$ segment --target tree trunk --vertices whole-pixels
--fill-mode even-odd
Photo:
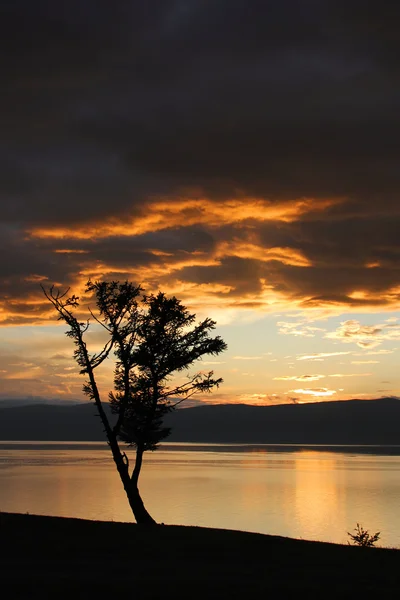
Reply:
[[[151,516],[146,509],[144,505],[138,489],[131,481],[129,488],[125,488],[130,506],[134,515],[136,521],[138,525],[154,525],[157,523]]]
[[[142,444],[138,443],[136,449],[136,458],[135,465],[131,477],[128,476],[129,483],[126,486],[124,481],[124,487],[127,494],[128,500],[136,520],[137,524],[152,525],[157,523],[154,520],[145,508],[138,489],[138,481],[142,465],[144,449]]]
[[[137,524],[152,525],[156,524],[156,522],[151,516],[145,508],[137,486],[137,483],[130,478],[127,466],[119,461],[117,462],[117,468],[132,511]]]
[[[156,521],[151,516],[146,509],[143,502],[138,489],[138,479],[141,468],[143,456],[143,449],[138,447],[136,454],[136,463],[131,477],[129,474],[129,468],[128,463],[124,461],[124,456],[127,461],[126,456],[121,454],[115,436],[109,440],[114,459],[130,506],[137,524],[144,525],[155,525]]]

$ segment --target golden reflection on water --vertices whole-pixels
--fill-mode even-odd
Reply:
[[[338,484],[337,473],[337,457],[323,453],[308,451],[304,451],[295,460],[294,466],[296,475],[295,496],[295,511],[297,525],[300,531],[312,523],[315,532],[319,532],[321,539],[329,539],[331,515],[340,515],[340,519],[343,520],[344,500],[341,493],[344,489]]]

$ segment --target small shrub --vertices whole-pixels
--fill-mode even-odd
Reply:
[[[352,540],[355,545],[366,547],[374,547],[376,543],[380,537],[380,532],[376,532],[374,535],[370,535],[369,530],[364,530],[362,526],[358,522],[353,534],[348,531],[348,535]]]

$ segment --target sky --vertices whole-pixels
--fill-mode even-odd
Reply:
[[[215,393],[198,401],[270,404],[400,396],[400,143],[400,39],[398,35],[400,3],[394,0],[303,0],[118,0],[72,0],[68,2],[4,0],[0,25],[1,96],[0,177],[0,398],[82,399],[82,380],[72,359],[73,349],[40,286],[54,286],[82,296],[87,280],[129,280],[142,285],[148,294],[159,290],[178,297],[200,319],[210,317],[217,322],[216,332],[228,343],[228,350],[217,357],[205,357],[195,369],[212,370],[225,381]],[[104,391],[112,385],[112,361],[97,375]],[[95,326],[87,338],[91,349],[99,349],[102,339]]]

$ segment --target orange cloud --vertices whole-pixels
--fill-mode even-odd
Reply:
[[[16,325],[37,324],[43,320],[47,320],[51,312],[47,302],[37,297],[17,298],[7,298],[2,301],[0,307],[0,325],[3,326]]]
[[[24,279],[29,284],[29,296],[21,295],[18,305],[4,299],[0,311],[0,322],[7,324],[23,324],[48,319],[49,309],[40,302],[35,306],[29,303],[30,296],[42,297],[38,284],[55,276],[65,278],[59,288],[70,286],[70,292],[84,298],[83,292],[87,279],[128,279],[140,283],[148,294],[162,289],[165,293],[178,295],[193,311],[212,311],[216,319],[225,324],[237,318],[254,319],[266,312],[300,308],[309,314],[322,308],[326,316],[341,313],[343,306],[357,307],[360,313],[378,305],[392,309],[399,303],[400,289],[398,285],[368,292],[364,279],[351,291],[344,280],[342,293],[323,288],[318,258],[302,238],[281,224],[303,219],[304,215],[320,213],[341,202],[338,198],[318,199],[306,198],[273,202],[258,198],[244,198],[215,202],[205,198],[158,198],[143,204],[138,214],[60,227],[39,227],[30,231],[31,235],[46,239],[41,247],[37,240],[28,240],[36,247],[53,252],[52,266],[44,265],[42,274],[36,264]],[[179,234],[192,225],[202,225],[214,230],[205,233],[206,242],[199,247],[192,242],[186,246],[187,239]],[[320,330],[305,323],[282,323],[280,333],[310,337]],[[112,236],[133,237],[170,228],[182,228],[174,232],[168,232],[157,248],[157,236],[144,236],[130,245],[130,240],[109,240]],[[271,229],[283,230],[282,235],[267,237],[262,224],[269,221],[275,222]],[[169,236],[174,240],[170,245]]]
[[[296,249],[288,247],[276,247],[266,248],[260,245],[253,243],[234,240],[230,241],[221,242],[218,247],[216,253],[216,257],[235,256],[244,259],[248,259],[259,260],[264,262],[277,261],[287,265],[303,267],[311,266],[312,263],[304,256],[302,252]]]
[[[400,307],[400,286],[397,285],[388,287],[385,291],[381,289],[377,291],[370,289],[356,289],[349,292],[337,295],[328,295],[325,297],[321,295],[312,297],[304,297],[301,302],[301,307],[305,309],[314,308],[323,308],[335,310],[336,308],[341,310],[345,304],[349,308],[357,308],[357,312],[369,312],[371,307],[375,307],[392,310],[398,310]]]
[[[29,230],[32,236],[41,238],[72,239],[96,239],[117,236],[134,236],[176,227],[203,224],[212,227],[218,227],[225,224],[239,224],[246,221],[276,221],[289,222],[297,220],[302,215],[313,212],[321,212],[344,201],[339,198],[333,198],[318,200],[311,198],[304,198],[281,202],[276,202],[255,198],[228,200],[216,203],[206,198],[191,199],[187,198],[167,198],[146,204],[141,214],[131,217],[111,218],[104,221],[95,221],[86,225],[78,225],[67,227],[40,227]]]

